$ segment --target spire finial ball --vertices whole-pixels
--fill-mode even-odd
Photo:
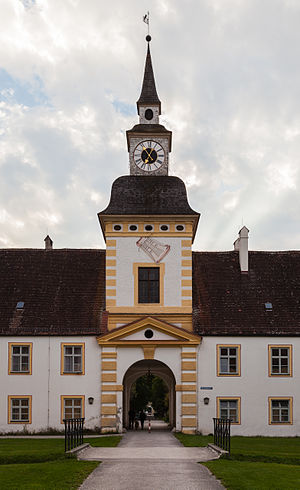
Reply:
[[[146,41],[149,42],[151,41],[151,36],[149,35],[146,36]]]

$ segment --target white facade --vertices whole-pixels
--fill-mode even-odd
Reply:
[[[100,358],[100,351],[96,338],[91,336],[75,337],[17,337],[2,337],[0,347],[0,384],[1,388],[0,407],[0,432],[21,431],[25,429],[30,432],[44,430],[51,428],[61,430],[65,427],[61,422],[62,417],[61,396],[84,397],[84,404],[85,426],[89,428],[99,427],[100,395],[100,374],[99,370]],[[61,374],[61,344],[74,344],[83,342],[85,353],[84,358],[85,369],[83,374]],[[32,374],[9,374],[9,342],[16,344],[25,343],[32,343]],[[31,417],[31,423],[8,423],[9,417],[9,405],[8,400],[10,396],[28,396],[32,396]],[[88,397],[93,397],[94,401],[91,406],[88,402]]]

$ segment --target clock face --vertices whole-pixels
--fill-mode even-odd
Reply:
[[[150,140],[145,140],[137,145],[134,151],[133,156],[134,161],[137,166],[141,169],[147,172],[151,172],[156,170],[160,168],[164,163],[165,155],[163,147],[157,142]]]

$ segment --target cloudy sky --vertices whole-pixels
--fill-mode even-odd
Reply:
[[[180,176],[186,183],[191,206],[202,214],[194,250],[230,250],[239,230],[244,223],[250,230],[250,248],[258,250],[300,249],[300,0],[73,0],[0,0],[1,11],[0,24],[0,247],[44,247],[43,239],[49,232],[56,248],[92,248],[104,246],[96,214],[107,206],[112,180],[129,172],[125,132],[137,122],[136,103],[140,93],[145,59],[147,26],[141,20],[144,13],[150,9],[151,49],[158,93],[162,103],[161,123],[174,132],[170,174]]]

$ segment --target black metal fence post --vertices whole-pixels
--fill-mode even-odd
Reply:
[[[229,455],[230,453],[231,448],[230,439],[230,431],[231,423],[230,419],[213,418],[214,426],[214,444],[224,450],[228,451]]]
[[[65,426],[65,452],[66,452],[82,444],[83,442],[83,436],[84,418],[75,418],[73,419],[63,419]]]

